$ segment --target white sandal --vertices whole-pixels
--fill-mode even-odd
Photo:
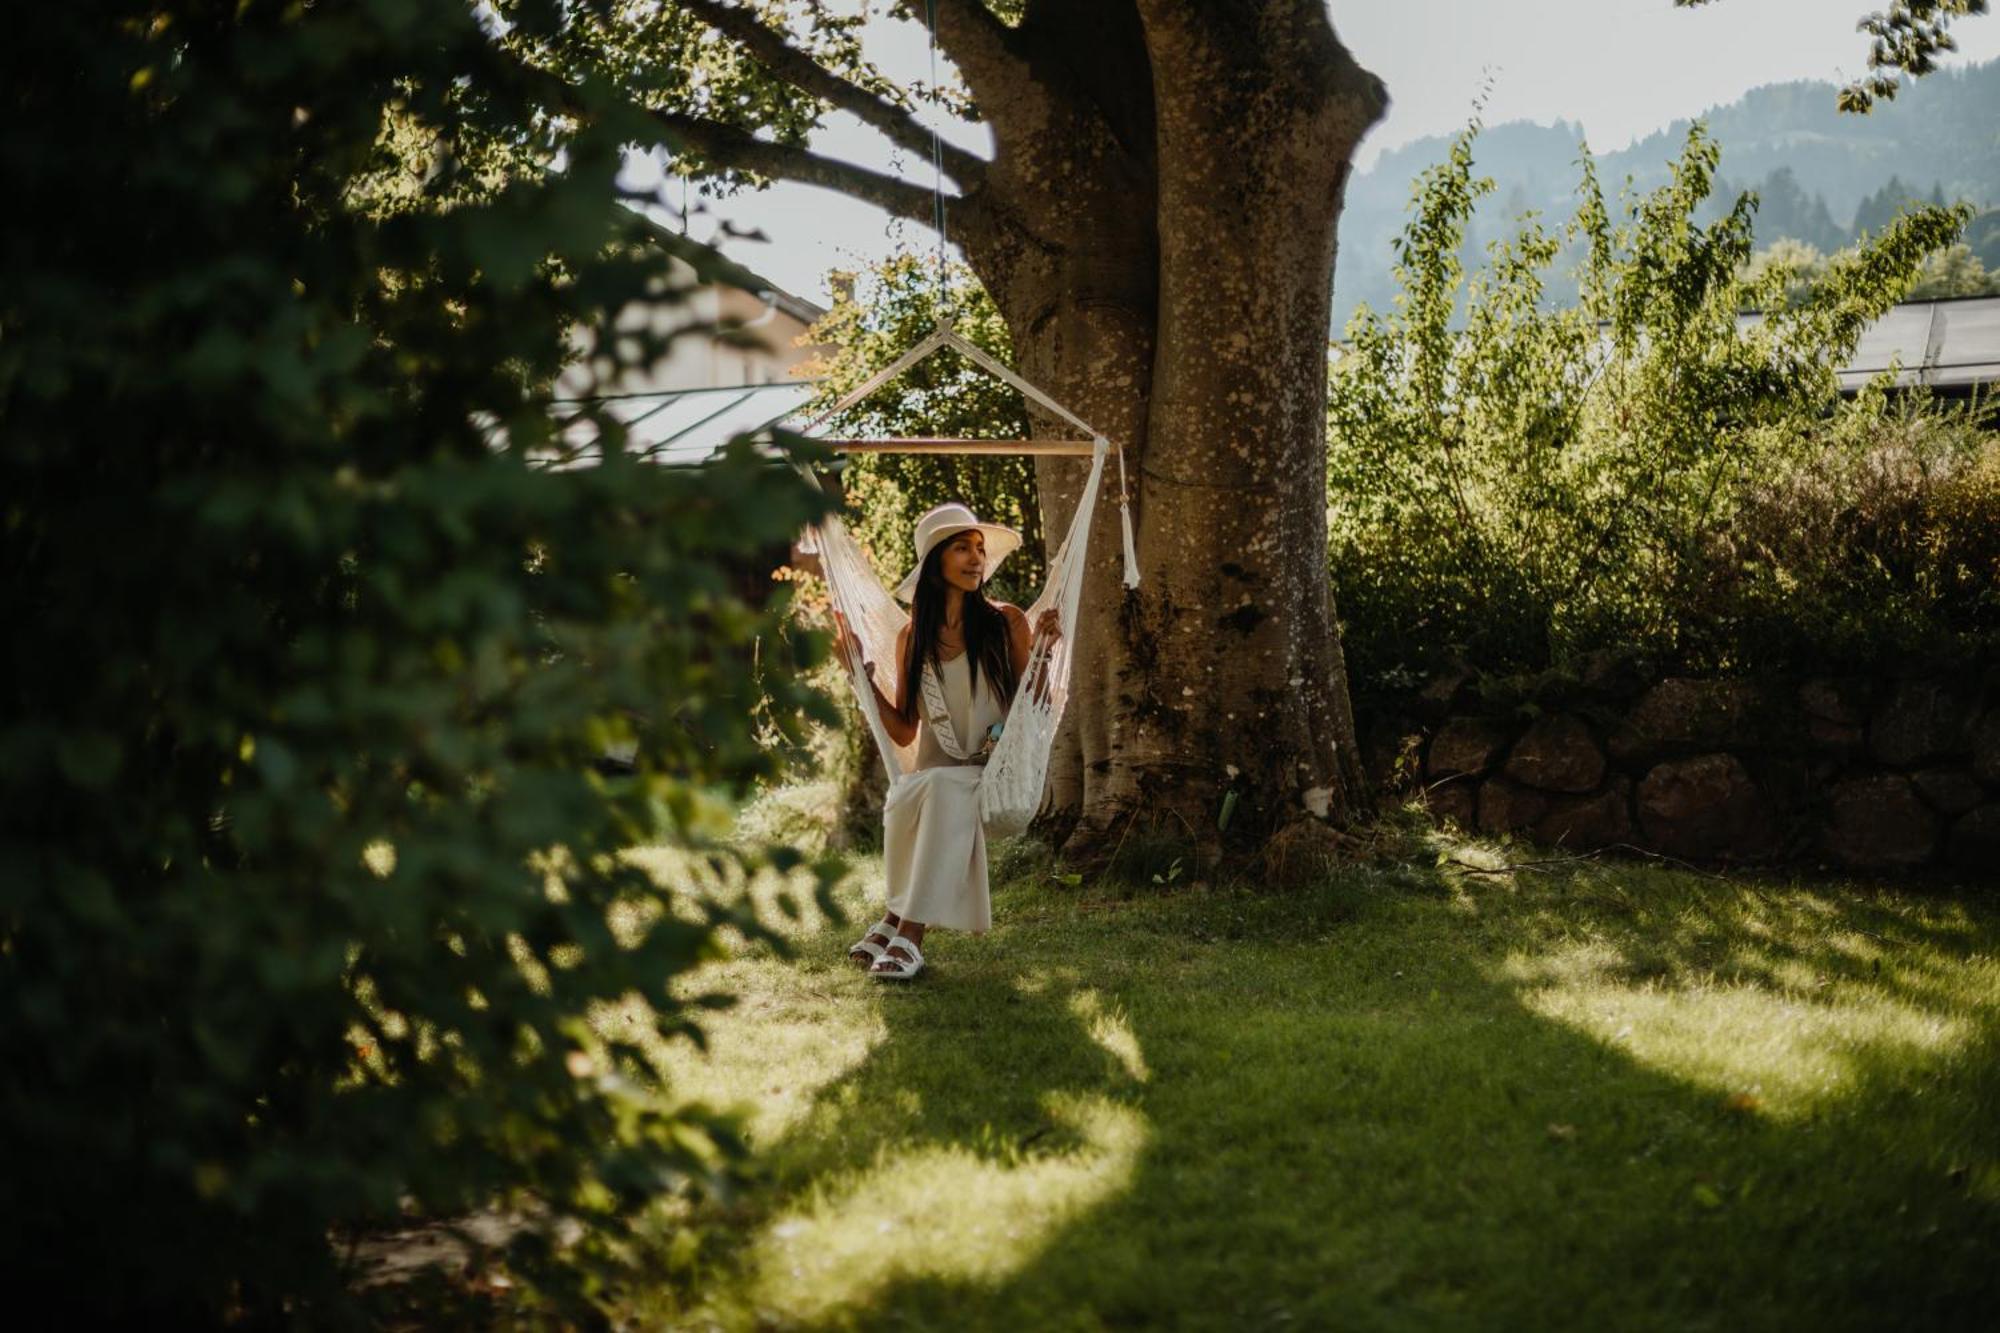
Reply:
[[[924,966],[923,956],[916,942],[899,934],[885,948],[870,970],[870,975],[882,980],[909,980],[915,978]],[[898,948],[910,955],[908,961],[895,957],[890,951]]]
[[[870,968],[881,958],[891,942],[896,939],[898,928],[885,917],[870,927],[864,934],[846,953],[850,962],[857,962],[865,968]],[[876,936],[882,937],[886,943],[879,944],[872,942]]]

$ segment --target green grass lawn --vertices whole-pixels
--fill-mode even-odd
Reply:
[[[743,1107],[756,1154],[750,1188],[663,1222],[659,1285],[633,1302],[642,1326],[972,1328],[1993,1328],[2000,1315],[2000,905],[1937,893],[1707,876],[1628,864],[1578,863],[1547,874],[1471,874],[1409,860],[1341,870],[1312,891],[1272,894],[1241,886],[1067,887],[1020,855],[995,896],[996,929],[986,938],[934,935],[925,977],[897,990],[848,969],[841,955],[855,928],[806,921],[794,960],[746,955],[701,974],[743,998],[711,1023],[712,1050],[666,1054],[678,1094]],[[861,860],[843,895],[858,922],[879,902],[879,864]],[[1490,846],[1435,844],[1477,864]]]

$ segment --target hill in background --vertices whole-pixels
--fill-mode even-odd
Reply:
[[[1836,111],[1834,83],[1805,81],[1763,86],[1702,116],[1723,151],[1716,200],[1754,189],[1761,197],[1756,234],[1760,248],[1790,238],[1827,252],[1851,242],[1859,231],[1878,228],[1908,199],[1969,202],[1987,212],[1970,226],[1965,239],[1989,270],[2000,265],[2000,60],[1932,74],[1864,117]],[[1571,122],[1544,125],[1517,121],[1485,128],[1474,147],[1476,169],[1498,187],[1482,203],[1468,237],[1469,262],[1490,242],[1512,233],[1522,213],[1538,211],[1546,223],[1561,224],[1574,212],[1583,131]],[[1394,295],[1392,241],[1405,224],[1412,185],[1422,170],[1445,159],[1450,139],[1433,135],[1390,151],[1349,182],[1342,219],[1335,291],[1335,329],[1342,327],[1358,302],[1384,309]],[[1669,161],[1681,150],[1690,121],[1680,120],[1616,152],[1601,155],[1598,169],[1609,195],[1628,178],[1639,191],[1664,182]]]

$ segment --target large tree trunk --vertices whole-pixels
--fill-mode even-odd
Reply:
[[[1017,34],[1022,50],[1040,54],[1032,116],[982,96],[1000,148],[985,188],[993,222],[965,236],[968,256],[1011,323],[1019,365],[1124,447],[1144,583],[1134,592],[1122,587],[1115,466],[1094,522],[1070,708],[1051,768],[1048,811],[1072,851],[1091,852],[1124,835],[1136,821],[1211,847],[1222,800],[1236,791],[1231,840],[1256,841],[1303,817],[1341,822],[1362,800],[1362,783],[1325,557],[1325,384],[1336,222],[1351,152],[1386,104],[1380,84],[1339,47],[1319,0],[1242,0],[1228,5],[1144,0],[1137,7],[1033,6]],[[1065,530],[1082,477],[1077,463],[1050,459],[1039,470],[1046,533]]]
[[[1011,326],[1019,367],[1121,446],[1144,585],[1122,587],[1117,468],[1095,513],[1066,722],[1052,760],[1045,813],[1072,853],[1098,850],[1144,821],[1210,850],[1231,794],[1229,840],[1255,846],[1278,834],[1342,823],[1365,799],[1325,554],[1325,386],[1336,224],[1352,151],[1388,103],[1382,86],[1337,42],[1323,0],[1023,0],[1010,27],[989,0],[902,0],[900,11],[927,19],[996,139],[992,161],[936,140],[903,101],[885,98],[828,46],[824,64],[760,7],[715,0],[674,0],[687,25],[662,27],[660,59],[701,59],[710,28],[775,80],[773,102],[706,102],[696,79],[651,109],[667,136],[696,162],[827,186],[923,223],[932,219],[933,192],[900,176],[826,158],[783,134],[760,136],[758,116],[819,106],[851,112],[908,152],[933,155],[953,183],[952,232]],[[1043,460],[1037,469],[1044,534],[1067,530],[1085,472],[1074,460]],[[496,62],[498,76],[545,80],[546,69]],[[557,103],[589,115],[592,100],[557,87]]]

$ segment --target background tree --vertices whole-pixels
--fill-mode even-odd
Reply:
[[[1799,184],[1793,171],[1787,167],[1773,170],[1754,188],[1759,200],[1755,223],[1759,237],[1791,239],[1823,251],[1840,248],[1848,236],[1834,221],[1825,200],[1816,194],[1809,195]],[[1724,196],[1725,205],[1736,196],[1732,193]]]
[[[1796,305],[1809,298],[1818,282],[1824,277],[1828,259],[1817,247],[1786,237],[1753,254],[1743,265],[1740,274],[1743,297],[1750,300],[1756,294],[1780,291],[1785,305]]]
[[[1933,299],[2000,294],[2000,283],[1968,245],[1961,243],[1952,245],[1927,256],[1923,268],[1908,293],[1908,299]]]
[[[1911,206],[1922,203],[1943,207],[1945,201],[1941,185],[1934,184],[1927,196],[1902,182],[1899,176],[1893,175],[1882,187],[1863,198],[1857,208],[1851,231],[1854,235],[1878,233]]]
[[[0,682],[0,1231],[18,1304],[85,1326],[343,1325],[358,1320],[330,1232],[510,1205],[522,1209],[520,1314],[551,1301],[579,1320],[633,1257],[627,1225],[649,1202],[713,1176],[734,1140],[727,1121],[662,1099],[648,1054],[693,1025],[669,984],[751,916],[656,883],[619,855],[637,840],[679,843],[692,875],[741,874],[757,860],[703,843],[716,797],[771,770],[752,717],[796,731],[802,709],[832,717],[766,652],[760,694],[750,688],[753,640],[776,632],[773,610],[734,596],[720,563],[786,537],[817,511],[806,487],[741,450],[710,470],[666,470],[625,462],[612,421],[603,465],[562,470],[546,392],[576,326],[607,328],[628,302],[678,298],[614,188],[623,145],[654,131],[586,88],[589,126],[557,135],[549,107],[492,76],[492,40],[462,0],[368,6],[168,1],[39,9],[0,51],[1,163],[12,205],[0,272],[0,569],[9,626]],[[607,783],[591,761],[646,715],[635,776]],[[607,373],[664,349],[606,338],[592,358]],[[617,1025],[592,1026],[599,1005],[636,999]],[[585,1223],[576,1245],[550,1246],[567,1219]]]
[[[827,110],[848,111],[921,160],[932,142],[911,108],[925,97],[991,129],[993,157],[942,147],[948,226],[1009,329],[1017,367],[1125,446],[1145,585],[1128,596],[1118,581],[1117,507],[1103,504],[1093,536],[1069,718],[1052,764],[1048,799],[1082,850],[1108,840],[1121,820],[1141,814],[1208,838],[1225,784],[1240,792],[1232,830],[1253,837],[1301,816],[1344,817],[1359,787],[1343,662],[1323,568],[1324,388],[1335,224],[1354,146],[1387,105],[1383,87],[1341,47],[1320,0],[1259,0],[1224,7],[1169,0],[1084,5],[1044,0],[990,8],[976,0],[897,5],[928,25],[964,89],[895,89],[859,56],[855,25],[812,3],[755,6],[681,0],[634,18],[582,10],[549,41],[513,40],[527,68],[579,83],[616,77],[678,142],[680,170],[740,183],[782,177],[841,190],[923,224],[934,219],[930,187],[812,153],[807,132]],[[1037,462],[1044,530],[1062,531],[1073,513],[1084,471],[1074,460]]]

